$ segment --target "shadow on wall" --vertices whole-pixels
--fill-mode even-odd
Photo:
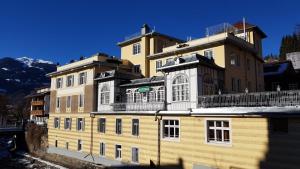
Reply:
[[[275,118],[268,118],[268,148],[266,151],[265,159],[259,163],[259,169],[300,169],[300,117],[277,117]]]
[[[159,166],[159,167],[155,165],[152,161],[150,161],[150,165],[134,165],[126,166],[112,167],[108,167],[105,169],[184,169],[183,165],[183,161],[180,157],[177,164],[164,164]]]

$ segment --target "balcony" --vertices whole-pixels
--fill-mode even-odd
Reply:
[[[221,107],[267,107],[278,106],[282,107],[287,106],[296,106],[300,105],[300,90],[289,90],[291,91],[267,92],[243,93],[233,94],[214,95],[206,96],[199,96],[198,99],[198,107],[200,108]]]
[[[44,101],[43,100],[40,100],[36,101],[32,101],[31,104],[33,106],[43,106],[44,105]]]
[[[31,113],[31,115],[39,116],[43,116],[44,115],[44,111],[42,110],[32,110]]]
[[[114,112],[115,111],[152,111],[165,110],[164,102],[147,102],[143,103],[116,103],[112,104]]]

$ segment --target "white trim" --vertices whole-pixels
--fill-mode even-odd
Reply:
[[[204,133],[205,135],[204,134],[205,141],[204,139],[204,144],[211,145],[219,146],[232,147],[232,122],[231,118],[205,118],[204,121]],[[224,142],[208,142],[207,139],[207,121],[228,121],[229,123],[229,131],[230,141],[228,143]]]
[[[137,146],[131,146],[131,160],[130,160],[132,164],[139,164],[140,162],[140,148]],[[137,162],[132,161],[133,157],[133,155],[132,157],[133,151],[132,152],[133,148],[136,148],[138,150],[138,154],[137,157],[138,155]]]
[[[180,142],[181,134],[181,122],[180,117],[162,117],[161,121],[160,122],[161,126],[160,130],[161,134],[160,133],[161,139],[161,140],[165,141],[176,142]],[[179,124],[179,134],[178,138],[165,138],[163,135],[163,131],[164,127],[163,122],[165,120],[178,120]]]
[[[101,157],[105,157],[106,155],[106,145],[105,141],[101,140],[100,139],[99,146],[99,156]],[[105,144],[104,145],[104,155],[101,155],[101,150],[100,152],[101,148],[101,143]]]
[[[122,150],[123,152],[123,148],[122,144],[115,144],[114,149],[114,159],[117,160],[121,161],[123,156]],[[121,158],[117,158],[116,155],[116,149],[117,151],[116,146],[119,145],[121,146],[121,152],[120,150],[121,154]]]

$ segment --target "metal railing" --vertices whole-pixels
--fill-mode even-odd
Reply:
[[[206,36],[210,36],[218,34],[227,32],[228,33],[232,33],[236,34],[238,30],[237,28],[228,23],[224,23],[220,24],[212,26],[206,28]]]
[[[259,107],[263,106],[267,107],[274,106],[295,106],[300,105],[300,90],[289,90],[291,91],[287,91],[265,92],[246,93],[230,94],[214,95],[204,96],[199,96],[198,99],[198,107],[204,108],[213,107]]]
[[[132,39],[141,35],[141,32],[136,32],[136,33],[126,36],[125,36],[124,40],[126,41]]]
[[[144,103],[116,103],[112,104],[114,112],[115,111],[150,111],[165,110],[164,102],[148,102]]]

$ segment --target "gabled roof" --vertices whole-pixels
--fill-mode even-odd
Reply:
[[[187,65],[200,64],[210,67],[218,69],[222,69],[222,70],[224,69],[216,65],[213,58],[209,58],[198,54],[191,54],[193,55],[178,57],[175,59],[171,61],[169,61],[164,65],[160,68],[157,69],[160,70],[164,71],[164,70],[176,67],[185,66]]]

